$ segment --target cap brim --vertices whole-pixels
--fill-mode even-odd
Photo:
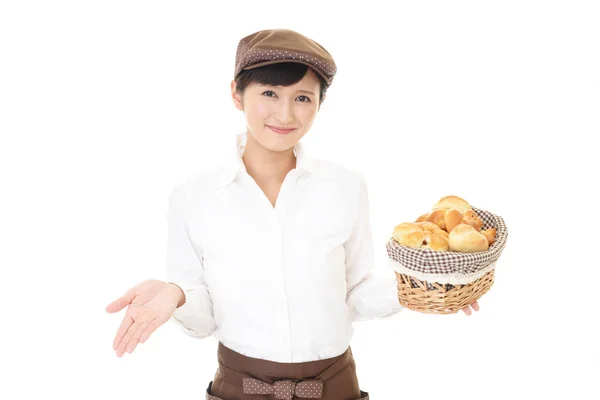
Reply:
[[[248,66],[242,70],[249,70],[269,65],[277,64],[282,63],[294,63],[306,65],[318,74],[324,79],[328,86],[332,83],[331,79],[319,70],[309,63],[301,60],[296,60],[283,59],[279,60],[271,60],[258,63]]]

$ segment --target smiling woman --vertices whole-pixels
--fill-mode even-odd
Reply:
[[[168,218],[167,275],[169,282],[153,281],[139,285],[109,307],[109,311],[114,312],[128,306],[128,311],[113,343],[118,355],[131,351],[169,318],[196,339],[212,336],[218,339],[218,368],[206,391],[207,400],[264,400],[268,399],[316,398],[324,400],[349,400],[368,399],[368,393],[361,390],[350,344],[354,321],[388,317],[402,310],[397,297],[395,277],[379,280],[373,277],[374,262],[366,184],[362,174],[331,162],[313,158],[304,149],[301,140],[310,129],[335,75],[336,67],[331,55],[315,41],[291,30],[266,30],[247,36],[239,42],[231,93],[234,106],[245,114],[246,132],[238,135],[230,157],[214,170],[189,181],[176,188],[170,196]]]

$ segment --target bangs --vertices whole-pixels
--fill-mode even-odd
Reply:
[[[279,63],[244,71],[246,80],[248,78],[248,83],[253,82],[265,85],[280,86],[290,86],[300,81],[305,75],[308,69],[308,66],[297,63]]]

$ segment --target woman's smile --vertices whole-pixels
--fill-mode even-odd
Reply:
[[[295,128],[284,128],[270,125],[266,125],[267,127],[276,133],[281,134],[288,134],[297,129]]]

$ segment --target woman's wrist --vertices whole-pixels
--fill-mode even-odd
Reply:
[[[177,308],[181,307],[185,302],[186,299],[185,294],[181,287],[174,283],[170,282],[168,282],[170,286],[174,289],[174,293],[176,293],[177,299]]]

